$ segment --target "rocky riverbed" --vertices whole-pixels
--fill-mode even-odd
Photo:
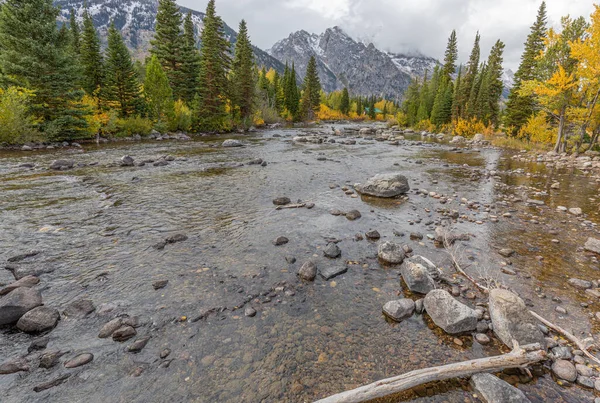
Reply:
[[[590,343],[600,329],[598,230],[599,181],[593,158],[565,164],[469,142],[361,126],[335,125],[318,128],[262,131],[245,136],[207,137],[184,141],[151,141],[0,153],[0,303],[0,388],[3,402],[72,401],[152,401],[247,402],[307,402],[411,370],[499,354],[509,350],[493,329],[488,297],[456,272],[439,236],[450,237],[466,272],[483,283],[519,294],[524,305]],[[507,370],[499,376],[517,387],[533,402],[594,402],[596,369],[562,338],[549,331],[544,336],[553,358],[531,372]],[[388,401],[479,402],[497,381],[483,377],[471,381],[453,381],[423,386]],[[389,198],[377,197],[369,180],[380,174],[400,174],[408,179],[406,184],[385,178],[387,184],[407,188]],[[455,304],[462,320],[448,321],[435,307]]]

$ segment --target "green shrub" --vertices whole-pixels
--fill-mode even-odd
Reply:
[[[153,128],[153,124],[151,120],[140,116],[132,116],[125,118],[120,118],[115,110],[111,110],[108,114],[108,121],[102,130],[109,136],[118,138],[131,137],[137,134],[142,136],[146,136],[150,134]]]
[[[170,119],[169,124],[169,130],[174,131],[180,130],[188,133],[191,129],[192,123],[192,113],[189,107],[183,102],[184,101],[179,100],[174,103],[174,110],[173,114]]]

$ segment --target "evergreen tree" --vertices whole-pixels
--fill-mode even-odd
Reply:
[[[243,19],[239,26],[239,31],[235,48],[235,57],[233,63],[232,82],[233,80],[233,104],[239,111],[240,116],[242,120],[246,120],[250,118],[253,112],[254,90],[255,86],[253,80],[254,55],[248,35],[246,23]]]
[[[104,64],[101,52],[101,46],[99,37],[93,23],[92,18],[86,9],[83,16],[83,28],[80,46],[80,62],[82,70],[82,88],[90,95],[97,94],[103,85],[104,71]]]
[[[361,96],[358,96],[357,101],[357,114],[359,117],[363,115],[364,111],[364,105]]]
[[[309,108],[315,113],[319,110],[320,104],[321,86],[320,81],[318,76],[316,60],[312,55],[307,66],[306,75],[304,81],[304,92],[308,91],[309,103]]]
[[[156,25],[154,38],[151,42],[151,47],[150,52],[157,57],[168,77],[175,99],[183,99],[187,89],[189,88],[189,83],[185,82],[185,76],[183,70],[183,62],[182,47],[185,41],[182,37],[181,30],[182,19],[179,8],[174,0],[159,0],[156,21]]]
[[[425,119],[429,119],[432,113],[435,99],[437,95],[440,86],[441,80],[442,71],[439,66],[435,66],[434,69],[433,74],[429,83],[428,89],[425,95],[425,103],[426,107],[425,112],[427,116]]]
[[[481,98],[479,94],[485,89],[485,78],[487,69],[487,65],[484,63],[479,67],[479,72],[477,76],[474,84],[471,91],[467,105],[466,117],[470,118],[475,117],[480,118],[482,114],[482,107],[479,101]]]
[[[345,87],[342,92],[340,107],[340,111],[345,115],[349,115],[348,114],[350,110],[350,104],[349,93],[347,87]]]
[[[183,88],[180,88],[180,97],[189,105],[191,104],[196,94],[198,85],[200,55],[197,47],[193,21],[191,12],[188,12],[184,21],[184,30],[181,47],[182,65],[181,67],[182,73]]]
[[[420,96],[418,105],[416,119],[416,123],[429,119],[430,115],[429,108],[429,102],[430,98],[429,93],[431,84],[427,80],[427,71],[423,80],[423,84],[421,87]],[[436,65],[434,72],[434,77],[437,75],[438,69]]]
[[[464,98],[462,92],[460,92],[464,90],[463,84],[464,86],[464,80],[462,76],[462,64],[458,69],[458,75],[456,80],[455,87],[454,95],[452,103],[452,121],[457,122],[463,112],[465,104],[463,101]]]
[[[485,80],[486,96],[483,100],[486,104],[486,114],[483,118],[485,124],[491,124],[495,127],[499,126],[500,110],[499,103],[502,95],[503,87],[502,77],[503,73],[503,69],[502,65],[503,61],[503,53],[505,45],[502,41],[498,40],[492,48],[488,59]]]
[[[292,67],[288,75],[288,81],[286,85],[287,90],[286,101],[286,107],[291,115],[293,119],[297,119],[299,111],[299,104],[300,96],[297,85],[296,78],[296,73],[294,63],[292,63]]]
[[[216,13],[214,0],[209,0],[203,21],[204,25],[201,36],[202,49],[201,50],[197,116],[200,129],[210,131],[222,130],[225,126],[227,117],[226,102],[228,95],[229,84],[227,75],[231,61],[229,57],[229,43],[225,35],[223,21]]]
[[[370,100],[369,107],[369,117],[371,120],[375,120],[377,115],[376,113],[375,106],[375,98],[373,95]]]
[[[540,6],[537,15],[536,22],[532,25],[530,33],[525,43],[525,50],[521,57],[521,62],[515,75],[514,84],[510,92],[508,101],[507,103],[505,125],[513,128],[512,135],[516,135],[521,127],[526,123],[528,119],[534,112],[535,102],[533,96],[523,96],[519,94],[522,82],[532,80],[536,78],[536,58],[544,48],[544,40],[546,36],[547,22],[546,4],[544,0]]]
[[[418,79],[414,78],[411,82],[410,86],[408,87],[406,95],[406,99],[402,106],[402,110],[406,116],[408,125],[412,126],[419,122],[417,120],[417,115],[419,107],[420,101],[420,85]],[[427,70],[424,75],[427,76]]]
[[[456,110],[457,116],[465,117],[467,108],[467,104],[477,77],[480,59],[480,37],[479,32],[477,32],[473,48],[471,53],[469,59],[464,76],[460,84],[456,86],[456,97],[457,101]]]
[[[113,104],[119,109],[121,116],[129,116],[139,111],[140,105],[140,86],[129,51],[126,46],[121,35],[112,22],[108,31],[108,44],[106,53],[106,76],[104,96],[109,103]]]
[[[450,123],[452,115],[452,105],[454,85],[453,85],[452,81],[443,80],[438,90],[431,116],[431,122],[439,127],[445,124]]]
[[[174,107],[173,92],[170,86],[168,78],[156,54],[153,54],[146,67],[146,72],[144,84],[144,93],[149,112],[149,116],[153,119],[159,122],[164,122],[172,116]]]
[[[450,81],[452,75],[456,70],[456,64],[458,57],[458,52],[456,32],[457,31],[453,30],[449,38],[445,54],[444,64],[442,69],[441,76],[443,80]]]
[[[77,86],[78,74],[77,67],[72,58],[71,43],[68,33],[58,29],[56,20],[59,14],[59,9],[53,5],[52,0],[5,0],[0,9],[0,70],[9,83],[33,90],[34,95],[30,110],[38,119],[40,126],[52,140],[80,138],[86,134],[87,124],[84,118],[85,112],[80,102],[83,94]]]
[[[75,54],[79,55],[80,51],[80,27],[77,21],[76,15],[74,9],[70,9],[70,20],[69,29],[71,36],[71,46]]]
[[[283,110],[285,104],[285,100],[283,88],[282,81],[281,77],[275,69],[273,80],[273,89],[275,96],[275,108],[280,115]]]

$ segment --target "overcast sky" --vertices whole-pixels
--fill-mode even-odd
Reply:
[[[457,29],[460,57],[460,61],[465,62],[471,49],[476,31],[480,31],[482,38],[482,57],[487,57],[490,48],[498,38],[506,43],[505,66],[515,69],[518,65],[524,42],[535,17],[541,0],[216,0],[217,13],[222,16],[226,23],[236,30],[240,20],[246,19],[252,42],[263,49],[268,49],[277,41],[288,36],[292,32],[302,29],[312,33],[321,33],[327,28],[338,25],[353,37],[366,42],[372,42],[381,49],[397,52],[416,51],[441,59],[451,30]],[[565,15],[589,17],[593,9],[593,0],[546,0],[550,25],[558,26],[561,16]],[[177,0],[179,4],[200,11],[205,11],[207,0]]]

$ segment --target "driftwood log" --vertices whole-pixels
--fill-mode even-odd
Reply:
[[[515,342],[515,348],[509,353],[503,355],[478,359],[435,367],[417,370],[398,376],[378,381],[374,383],[318,400],[314,403],[358,403],[384,397],[402,392],[423,384],[460,377],[468,377],[477,373],[486,372],[494,372],[509,368],[516,368],[523,367],[546,360],[546,352],[539,343],[520,347]]]
[[[301,203],[297,204],[290,204],[282,206],[278,206],[277,205],[276,210],[291,209],[303,208],[306,207],[307,203]]]

